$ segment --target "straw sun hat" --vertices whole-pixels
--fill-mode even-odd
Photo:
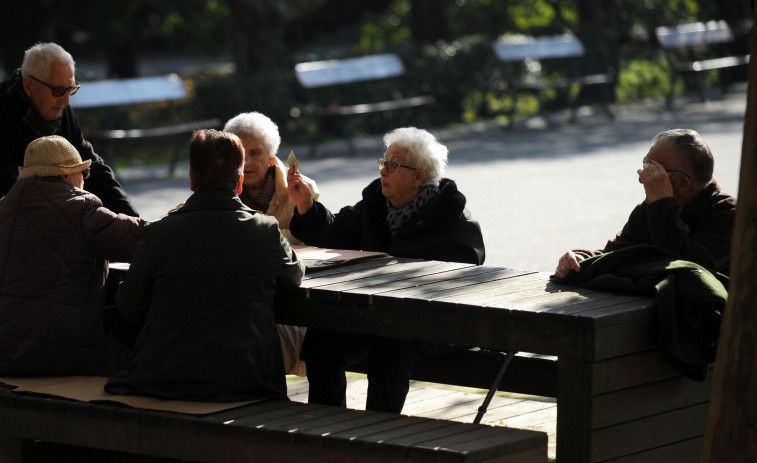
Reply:
[[[91,160],[82,161],[78,152],[70,142],[61,136],[54,135],[38,138],[31,142],[26,148],[23,167],[19,167],[19,178],[62,176],[83,171],[90,166]]]

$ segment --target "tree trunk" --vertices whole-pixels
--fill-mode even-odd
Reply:
[[[613,72],[615,77],[608,90],[611,102],[615,102],[615,89],[619,69],[618,46],[619,39],[618,32],[618,12],[615,0],[578,0],[576,5],[579,19],[578,28],[575,32],[584,45],[585,55],[582,65],[582,73],[587,74]],[[588,86],[583,89],[583,95],[592,100],[600,98],[605,90],[599,86]],[[554,6],[559,14],[560,3],[558,1]]]
[[[751,463],[757,461],[757,340],[757,286],[754,279],[757,274],[757,185],[754,181],[757,176],[757,60],[752,60],[749,69],[749,78],[738,199],[732,244],[731,275],[729,296],[722,323],[713,383],[713,389],[703,450],[703,462]],[[753,28],[751,50],[757,50],[757,28]],[[757,21],[757,9],[753,12]]]
[[[229,0],[233,34],[234,54],[238,72],[244,74],[265,69],[271,69],[284,66],[286,53],[283,46],[284,20],[276,3],[265,0]]]

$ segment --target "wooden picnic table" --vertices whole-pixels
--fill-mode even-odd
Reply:
[[[359,333],[397,337],[557,356],[556,392],[557,404],[557,458],[558,462],[653,461],[697,461],[700,455],[710,392],[710,382],[692,381],[670,366],[669,358],[657,348],[656,300],[649,297],[619,294],[551,283],[548,274],[498,267],[387,257],[332,268],[308,271],[300,288],[276,308],[279,323]]]

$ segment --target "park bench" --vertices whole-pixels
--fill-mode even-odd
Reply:
[[[18,462],[22,460],[24,440],[38,440],[152,456],[202,462],[449,462],[483,462],[526,463],[547,461],[547,435],[540,432],[341,408],[276,400],[269,400],[202,415],[130,407],[116,402],[85,402],[53,396],[14,391],[8,386],[0,385],[0,462]]]
[[[70,99],[71,106],[78,111],[95,108],[124,107],[131,109],[139,105],[153,104],[160,108],[165,108],[169,123],[160,127],[140,128],[119,128],[113,127],[88,134],[85,127],[85,138],[101,145],[103,156],[114,169],[115,150],[113,145],[116,140],[135,139],[158,137],[176,136],[174,151],[169,167],[169,176],[174,174],[181,149],[186,143],[187,138],[180,138],[179,135],[187,135],[198,129],[219,127],[222,122],[218,119],[212,119],[183,122],[177,115],[175,105],[188,97],[187,90],[181,78],[175,73],[161,76],[82,82],[80,91]]]
[[[354,141],[354,131],[346,119],[355,115],[419,108],[420,127],[428,127],[427,115],[422,111],[424,107],[435,103],[435,97],[430,95],[411,96],[407,97],[402,95],[396,85],[390,85],[390,89],[383,98],[370,101],[348,102],[344,101],[345,90],[352,84],[366,85],[366,82],[374,83],[394,78],[399,78],[406,74],[405,66],[400,58],[394,54],[379,54],[352,58],[298,63],[295,67],[295,76],[300,85],[309,92],[309,104],[316,117],[318,129],[311,141],[310,155],[315,156],[317,149],[317,138],[331,121],[336,121],[340,126],[342,134],[352,155],[357,151]],[[321,88],[336,91],[328,96],[319,95]],[[380,85],[373,85],[370,92],[360,92],[361,94],[378,92]]]
[[[701,73],[705,71],[726,69],[749,64],[750,54],[740,55],[732,53],[729,49],[729,45],[733,44],[735,39],[732,30],[724,20],[684,24],[671,27],[664,26],[655,28],[655,35],[670,65],[670,91],[667,98],[668,107],[672,106],[675,81],[679,76],[690,81],[699,93],[702,101],[706,100],[704,86],[701,81]],[[722,89],[726,90],[725,80],[721,74]]]
[[[562,35],[538,37],[520,35],[512,36],[502,36],[491,44],[496,57],[504,66],[505,92],[512,98],[508,113],[508,128],[512,128],[518,96],[523,93],[533,94],[537,97],[540,113],[544,114],[542,97],[545,91],[551,89],[567,92],[571,111],[571,122],[577,119],[577,101],[582,89],[589,86],[599,86],[602,108],[609,119],[614,119],[614,115],[610,108],[610,92],[613,88],[615,73],[611,70],[601,73],[582,73],[581,59],[585,57],[585,49],[580,40],[572,34],[568,33]],[[559,75],[545,72],[546,61],[554,63],[559,70]],[[577,86],[577,92],[570,91]]]

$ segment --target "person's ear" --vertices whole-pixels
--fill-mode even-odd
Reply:
[[[28,97],[31,97],[31,91],[32,79],[29,77],[24,77],[22,80],[22,86],[24,90],[24,91]]]
[[[426,172],[422,170],[416,170],[415,173],[415,182],[416,186],[419,186],[423,184],[425,180],[426,176]]]
[[[238,195],[241,194],[243,187],[244,174],[240,174],[239,181],[236,191],[237,196]]]

